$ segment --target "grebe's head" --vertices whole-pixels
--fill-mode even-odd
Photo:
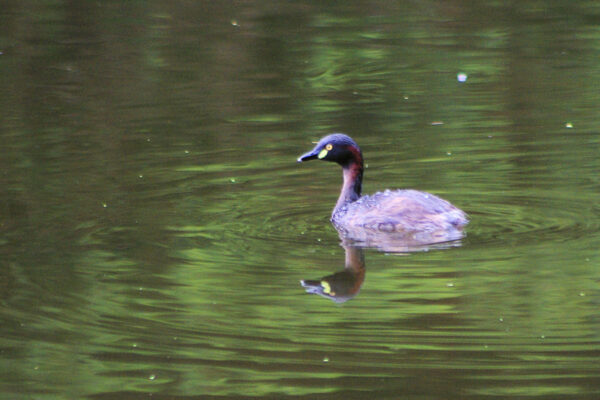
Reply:
[[[359,163],[361,166],[363,161],[361,150],[353,139],[344,134],[338,133],[333,133],[321,139],[312,150],[299,157],[297,161],[300,162],[316,159],[335,162],[345,167],[353,163]]]

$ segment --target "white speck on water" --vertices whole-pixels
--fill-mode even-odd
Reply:
[[[454,287],[455,286],[454,283],[450,282],[445,285],[448,287]]]
[[[239,27],[239,23],[236,21],[238,20],[232,19],[230,23],[231,23],[231,25],[235,27]]]
[[[107,208],[108,204],[107,206],[107,203],[102,203],[103,208]]]
[[[329,359],[326,355],[323,359],[324,364],[325,363],[329,362]]]
[[[545,335],[541,335],[540,337],[541,339],[545,339]]]
[[[565,127],[569,129],[572,128],[573,128],[573,124],[571,122],[567,122],[565,125]]]
[[[467,74],[465,73],[458,73],[457,76],[457,80],[460,82],[465,82],[467,79]]]
[[[437,126],[442,125],[445,123],[442,121],[432,121],[431,124],[433,126]]]
[[[580,297],[584,297],[585,296],[585,292],[580,292],[579,295]]]
[[[404,96],[403,98],[404,100],[408,100],[410,98],[408,96]]]
[[[141,179],[142,177],[143,179],[143,175],[141,174],[137,176]]]
[[[501,316],[499,319],[499,322],[504,322],[503,318]]]
[[[153,374],[149,376],[148,379],[151,380],[155,380],[156,376],[156,375]]]
[[[229,181],[231,183],[236,183],[236,179],[234,178],[230,178]]]
[[[185,154],[189,154],[190,153],[189,150],[185,150],[184,152]]]
[[[136,342],[135,344],[134,342],[132,345],[133,348],[136,348],[137,346]]]
[[[450,152],[445,153],[448,155],[446,156],[450,156],[453,154]]]

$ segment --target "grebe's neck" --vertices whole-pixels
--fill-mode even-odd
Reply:
[[[363,166],[362,157],[358,160],[354,160],[343,166],[343,182],[341,192],[332,214],[334,214],[346,205],[355,201],[361,197],[361,193],[363,172]]]

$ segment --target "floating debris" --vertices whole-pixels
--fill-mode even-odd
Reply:
[[[239,27],[239,25],[237,21],[238,20],[232,19],[230,22],[232,26],[237,27]]]
[[[567,122],[565,125],[565,127],[569,129],[573,128],[573,124],[571,122]]]
[[[458,73],[457,76],[457,80],[462,83],[463,81],[464,83],[467,79],[468,78],[466,73]]]
[[[324,364],[325,363],[329,362],[329,359],[326,355],[323,359]]]
[[[442,121],[432,121],[431,124],[433,126],[443,125],[445,123]]]

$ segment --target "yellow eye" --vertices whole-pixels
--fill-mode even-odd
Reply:
[[[332,150],[333,147],[332,144],[327,144],[325,147],[326,150],[328,151]]]

